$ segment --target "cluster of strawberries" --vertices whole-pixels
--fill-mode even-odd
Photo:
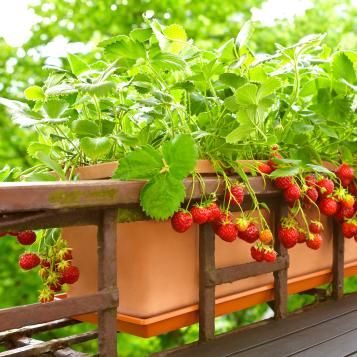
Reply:
[[[251,244],[259,240],[251,249],[251,255],[255,260],[260,261],[275,262],[277,254],[272,247],[273,235],[269,228],[260,231],[258,226],[252,219],[245,215],[243,215],[234,222],[233,217],[228,208],[232,205],[238,206],[242,204],[244,199],[244,186],[240,184],[235,184],[226,190],[225,199],[228,209],[222,210],[214,200],[207,203],[193,206],[189,211],[182,209],[174,214],[171,220],[172,227],[176,231],[182,233],[186,231],[195,223],[200,224],[211,223],[212,228],[219,238],[227,242],[232,242],[239,238]]]
[[[356,216],[357,206],[357,188],[353,170],[348,164],[342,163],[335,172],[337,187],[332,179],[323,176],[307,175],[302,183],[298,184],[298,180],[290,176],[276,178],[274,182],[277,187],[283,190],[285,200],[294,212],[295,202],[300,201],[302,208],[308,208],[315,205],[323,215],[335,217],[342,225],[343,235],[347,238],[354,238],[357,242],[357,220]],[[322,238],[320,234],[323,229],[321,222],[317,221],[310,222],[308,231],[298,227],[298,224],[292,215],[287,218],[282,219],[281,225],[278,236],[286,248],[291,248],[298,243],[305,243],[310,249],[319,249],[322,242]],[[269,167],[271,173],[275,168],[268,163],[261,164],[261,168],[266,171],[265,165]]]
[[[66,284],[74,284],[79,278],[80,273],[79,269],[71,264],[73,258],[71,249],[67,247],[66,243],[63,239],[58,239],[54,246],[50,247],[46,253],[42,256],[33,252],[24,252],[19,258],[19,265],[23,270],[28,271],[37,267],[40,267],[39,274],[45,287],[40,291],[39,300],[42,303],[53,301],[55,293],[62,292]],[[15,236],[20,244],[25,246],[29,246],[35,243],[37,239],[36,232],[29,230],[28,231],[0,233],[0,236],[9,235]]]

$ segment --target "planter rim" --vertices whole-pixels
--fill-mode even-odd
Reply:
[[[112,161],[110,162],[102,163],[91,165],[78,167],[75,171],[79,176],[80,180],[108,179],[111,178],[118,167],[118,161]],[[212,164],[209,160],[197,160],[195,171],[200,174],[216,175],[216,172]],[[252,166],[256,166],[257,164],[266,161],[264,160],[238,160],[237,162],[242,165],[245,173],[250,173]],[[323,161],[322,164],[325,168],[332,170],[336,168],[333,164],[327,161]]]

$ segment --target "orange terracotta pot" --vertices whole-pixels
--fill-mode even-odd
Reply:
[[[194,323],[197,319],[198,285],[198,226],[194,225],[190,230],[183,234],[176,233],[171,227],[170,222],[139,221],[128,223],[119,223],[117,227],[118,239],[117,253],[118,257],[118,282],[120,301],[118,312],[118,326],[120,330],[146,337],[165,332]],[[325,228],[323,235],[324,242],[320,250],[312,251],[304,245],[299,245],[290,250],[289,287],[291,292],[297,292],[327,282],[330,276],[332,261],[332,223],[324,217],[323,221]],[[72,286],[68,296],[76,296],[97,291],[97,282],[96,227],[88,226],[86,227],[74,227],[63,229],[63,235],[73,249],[74,263],[81,269],[81,276],[78,282]],[[260,276],[249,278],[229,284],[216,287],[217,306],[216,313],[218,315],[245,308],[272,298],[272,288],[273,278],[272,274],[265,274]],[[216,238],[216,264],[217,268],[250,262],[250,245],[240,240],[230,244]],[[79,169],[78,173],[81,179],[97,179],[110,177],[117,166],[112,163]],[[346,240],[346,266],[354,270],[357,265],[357,254],[356,243],[352,240]],[[212,166],[206,160],[199,163],[202,173],[207,172]],[[80,317],[87,321],[94,321],[94,316]],[[315,214],[312,209],[308,214],[313,219]],[[265,211],[266,218],[269,224],[269,217]]]

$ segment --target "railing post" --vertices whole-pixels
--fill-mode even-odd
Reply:
[[[98,227],[97,243],[98,245],[98,291],[109,291],[113,293],[113,299],[115,299],[118,306],[117,275],[117,257],[116,252],[117,230],[117,209],[111,208],[103,210]],[[106,309],[98,312],[98,328],[99,350],[99,355],[102,357],[112,357],[117,356],[117,323],[116,319],[117,315],[117,307]]]
[[[344,294],[344,238],[342,234],[341,226],[338,222],[334,220],[333,223],[333,255],[332,278],[332,294],[333,298],[337,300],[342,298]]]
[[[199,341],[204,342],[214,338],[215,328],[215,286],[214,282],[210,281],[210,277],[215,271],[215,235],[210,224],[208,223],[199,226]]]
[[[281,319],[287,317],[288,309],[288,267],[284,269],[277,271],[273,273],[274,277],[274,296],[275,294],[274,305],[275,319]],[[280,198],[275,206],[274,204],[273,223],[274,221],[274,236],[275,238],[274,247],[278,254],[280,256],[284,258],[289,259],[288,251],[283,245],[278,238],[278,229],[280,224],[280,220],[287,212],[287,205]]]

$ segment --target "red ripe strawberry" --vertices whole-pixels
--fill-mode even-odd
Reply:
[[[262,243],[266,244],[270,244],[271,243],[273,239],[273,236],[272,232],[268,229],[264,229],[266,230],[262,230],[259,235],[259,239]]]
[[[65,254],[64,253],[63,260],[64,260],[68,261],[73,259],[72,249],[68,249]]]
[[[320,234],[314,234],[311,236],[313,237],[306,240],[306,245],[310,248],[314,250],[318,250],[321,246],[322,242],[322,236],[321,238]]]
[[[279,177],[274,180],[274,183],[277,188],[284,190],[288,188],[292,185],[293,185],[293,180],[291,176],[287,176],[285,177]]]
[[[319,206],[320,212],[327,216],[332,216],[336,213],[338,208],[338,204],[334,199],[330,198],[324,198],[320,201]]]
[[[338,168],[336,171],[336,175],[340,178],[341,182],[344,182],[347,187],[351,182],[354,176],[354,171],[348,164],[344,163],[342,163]]]
[[[333,193],[334,188],[334,184],[332,180],[325,178],[323,178],[317,182],[317,185],[322,196],[324,197]]]
[[[173,229],[177,232],[182,233],[186,231],[191,227],[193,223],[193,219],[191,213],[186,211],[179,211],[175,213],[171,219],[171,224]]]
[[[238,231],[237,230],[236,225],[232,223],[225,223],[221,225],[220,226],[217,231],[217,235],[223,240],[227,242],[234,242],[232,241],[236,240]]]
[[[245,231],[240,231],[238,234],[241,239],[249,243],[252,243],[256,241],[259,237],[259,230],[255,223],[251,222]]]
[[[353,207],[355,203],[355,199],[354,198],[351,194],[348,194],[340,201],[343,206],[347,208],[351,208]]]
[[[211,202],[207,207],[208,213],[209,211],[209,216],[207,221],[210,222],[211,222],[215,221],[221,217],[221,211],[219,207],[216,202]]]
[[[61,284],[65,283],[70,284],[74,284],[79,278],[80,273],[79,269],[75,266],[70,265],[70,266],[67,267],[62,271],[60,281]]]
[[[300,198],[301,194],[301,192],[299,186],[295,184],[293,184],[285,190],[284,191],[284,197],[286,202],[290,203],[294,202]]]
[[[316,176],[311,175],[307,175],[305,178],[305,182],[307,186],[312,187],[314,187],[316,185],[317,181],[315,177]]]
[[[300,229],[299,228],[298,235],[297,243],[305,243],[306,239],[306,234],[304,230]]]
[[[277,258],[277,254],[276,251],[275,251],[271,249],[267,250],[264,250],[263,255],[264,260],[268,262],[275,262]]]
[[[6,236],[7,234],[7,232],[0,232],[0,237]]]
[[[54,292],[60,292],[62,289],[62,285],[58,283],[54,283],[54,284],[49,285],[49,289]]]
[[[351,182],[348,186],[348,190],[352,195],[357,196],[357,186],[355,182]]]
[[[280,227],[278,231],[278,236],[283,245],[287,248],[291,248],[295,246],[297,243],[299,235],[299,233],[297,229],[293,227]]]
[[[218,229],[222,224],[227,223],[232,223],[232,216],[230,212],[221,212],[220,215],[220,217],[211,223],[213,230],[217,235]]]
[[[263,174],[269,174],[275,170],[272,167],[266,163],[261,162],[258,167],[258,171]]]
[[[315,234],[319,233],[323,230],[323,226],[321,222],[317,221],[312,221],[309,225],[309,230],[311,233],[315,233]]]
[[[48,269],[49,267],[50,269],[51,263],[48,259],[41,259],[41,263],[40,261],[41,267],[46,268]]]
[[[356,222],[345,222],[343,223],[342,224],[342,228],[343,236],[347,238],[352,238],[356,233],[357,235],[357,224],[354,223]]]
[[[273,160],[273,158],[277,158],[280,159],[284,158],[276,151],[273,151],[271,155],[271,159],[269,160],[268,160],[267,164],[272,168],[275,170],[278,166]]]
[[[190,211],[192,216],[193,222],[198,224],[202,224],[207,222],[210,217],[210,213],[208,209],[206,207],[200,206],[193,206]]]
[[[31,230],[27,231],[17,232],[17,239],[20,244],[25,245],[32,245],[36,240],[36,234],[34,231],[29,231]]]
[[[354,214],[355,210],[354,207],[349,208],[342,205],[338,205],[338,208],[334,216],[338,221],[342,223],[344,220],[345,219],[352,218]]]
[[[318,197],[318,192],[316,188],[314,187],[310,187],[306,192],[305,196],[304,197],[304,202],[308,203],[315,202],[317,201]]]
[[[40,259],[38,255],[33,253],[25,253],[21,255],[19,259],[19,266],[24,270],[30,270],[34,268],[40,264]]]
[[[225,200],[227,203],[229,202],[234,205],[240,205],[243,203],[244,197],[244,190],[242,185],[232,185],[230,192],[229,190],[227,191],[225,196]]]
[[[252,258],[258,262],[260,262],[264,260],[264,255],[263,251],[256,246],[252,246],[250,250]]]

